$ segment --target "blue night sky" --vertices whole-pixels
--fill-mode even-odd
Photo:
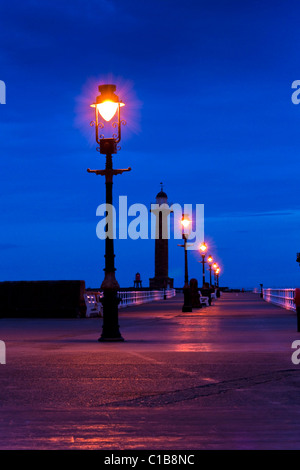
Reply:
[[[148,206],[154,201],[162,180],[170,202],[205,204],[205,239],[222,270],[221,284],[233,287],[256,287],[262,281],[265,287],[292,287],[300,285],[300,269],[295,260],[300,247],[300,197],[299,193],[300,107],[291,103],[292,81],[300,79],[299,30],[300,3],[296,1],[202,1],[154,0],[147,2],[120,0],[42,0],[0,2],[0,79],[6,83],[6,105],[0,105],[0,150],[1,162],[0,185],[1,228],[0,237],[0,280],[84,279],[87,286],[98,287],[103,280],[104,242],[96,238],[96,209],[105,199],[104,177],[87,174],[86,168],[104,168],[104,158],[95,150],[94,131],[88,124],[94,115],[88,105],[97,95],[97,85],[109,81],[117,84],[119,95],[126,103],[124,112],[128,125],[122,129],[122,149],[114,159],[115,168],[132,167],[132,172],[115,177],[114,196],[127,195],[129,204],[142,203]],[[116,277],[121,286],[131,286],[136,272],[140,271],[145,287],[154,273],[154,240],[116,240]],[[169,276],[174,277],[176,286],[183,286],[183,251],[177,247],[178,239],[169,243]],[[198,252],[189,252],[189,275],[201,279],[201,268]]]

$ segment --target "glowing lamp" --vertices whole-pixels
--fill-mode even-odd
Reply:
[[[99,113],[104,120],[108,122],[113,118],[117,111],[119,107],[126,105],[118,99],[120,98],[115,94],[116,89],[116,85],[101,85],[98,87],[100,94],[96,99],[96,103],[91,104],[91,107],[96,107]]]
[[[182,228],[182,232],[184,236],[188,236],[190,234],[191,230],[191,221],[187,215],[183,215],[182,218],[181,222]]]
[[[115,92],[116,90],[116,85],[110,84],[105,84],[98,87],[100,94],[96,98],[95,103],[91,104],[91,107],[95,108],[95,120],[90,123],[91,126],[95,126],[96,136],[96,141],[100,146],[100,153],[105,154],[109,153],[112,154],[117,153],[118,148],[117,145],[121,139],[121,124],[125,125],[126,121],[120,117],[120,108],[126,105],[122,102],[121,102]],[[100,134],[100,129],[104,129],[105,125],[103,121],[110,122],[114,116],[116,116],[115,121],[110,125],[118,131],[114,132],[111,137],[104,137],[104,134]]]
[[[181,221],[181,225],[182,223],[183,228],[188,228],[190,224],[190,220],[184,219]]]
[[[105,121],[109,122],[115,114],[118,108],[118,103],[116,103],[109,101],[105,101],[105,102],[98,104],[97,107],[99,113]]]
[[[214,263],[213,265],[213,269],[216,270],[218,267],[217,263]]]
[[[213,259],[214,258],[210,255],[207,259],[207,261],[210,265],[212,263]]]
[[[207,250],[207,246],[204,242],[200,245],[199,249],[201,253],[201,254],[205,254]]]

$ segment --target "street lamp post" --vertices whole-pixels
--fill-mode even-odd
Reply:
[[[212,266],[213,258],[210,254],[210,256],[208,256],[207,261],[209,267],[210,277],[210,287],[212,287]]]
[[[111,214],[113,197],[112,196],[113,176],[131,170],[131,168],[123,169],[113,169],[112,155],[117,153],[119,149],[117,145],[121,139],[121,124],[126,124],[126,122],[120,118],[120,108],[124,105],[115,93],[116,89],[115,85],[108,84],[99,86],[100,95],[96,97],[96,102],[91,105],[95,110],[95,120],[89,124],[95,127],[96,141],[99,145],[97,149],[100,153],[106,155],[106,162],[105,169],[101,170],[86,170],[90,173],[105,176],[106,194],[106,215]],[[114,251],[113,228],[113,218],[111,215],[106,226],[105,251],[105,276],[100,288],[103,292],[103,296],[101,300],[103,307],[103,317],[102,334],[98,341],[124,341],[119,330],[118,317],[118,307],[120,300],[118,293],[120,287],[115,277]],[[100,118],[109,123],[117,113],[117,120],[111,124],[113,128],[117,128],[117,133],[113,133],[112,137],[106,138],[100,133],[100,129],[105,128],[105,124]]]
[[[205,262],[206,264],[205,257],[207,249],[207,245],[203,242],[200,246],[199,248],[201,256],[202,256],[202,262],[201,260],[202,266],[202,279],[203,277],[202,283],[202,287],[204,287],[205,283]]]
[[[187,241],[189,237],[191,230],[191,222],[187,215],[183,214],[181,222],[182,228],[182,237],[184,241],[184,245],[177,245],[183,247],[184,247],[185,270],[184,283],[183,291],[184,295],[184,303],[182,307],[182,312],[192,312],[191,300],[191,296],[189,283],[188,276],[188,267],[187,248],[188,244]]]
[[[214,287],[216,287],[216,270],[218,269],[218,265],[215,261],[215,263],[213,263],[212,268],[214,271]]]
[[[216,270],[216,285],[218,289],[219,287],[219,277],[220,269],[219,266]]]

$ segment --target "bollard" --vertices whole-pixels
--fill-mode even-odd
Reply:
[[[193,278],[190,281],[190,299],[192,307],[193,308],[202,308],[202,306],[200,300],[200,296],[199,292],[198,283],[197,279]]]
[[[296,288],[295,291],[294,302],[296,307],[297,319],[297,332],[300,332],[300,288]]]
[[[263,284],[262,283],[260,284],[261,290],[260,297],[263,298]]]

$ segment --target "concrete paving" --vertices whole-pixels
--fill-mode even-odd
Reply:
[[[0,339],[6,342],[7,354],[6,365],[0,365],[0,449],[153,449],[169,450],[220,449],[300,449],[300,366],[292,363],[292,342],[300,338],[297,330],[295,313],[263,302],[258,295],[247,293],[225,294],[210,307],[195,309],[190,313],[181,313],[182,295],[166,300],[120,310],[120,329],[126,341],[122,343],[98,343],[102,320],[97,318],[87,319],[0,319]]]

